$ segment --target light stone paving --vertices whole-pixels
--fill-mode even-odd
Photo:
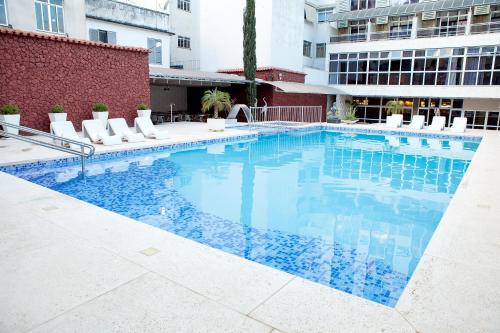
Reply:
[[[335,290],[197,243],[6,174],[0,173],[0,322],[0,332],[197,332],[498,332],[500,328],[500,259],[500,176],[496,170],[500,162],[500,132],[475,132],[484,136],[483,141],[408,285],[395,308],[391,308]],[[37,147],[25,152],[26,144],[13,143],[10,139],[0,142],[0,163],[16,162],[61,156]],[[223,135],[239,135],[243,132],[207,133],[205,128],[197,124],[169,125],[172,133],[179,130],[177,140],[182,140],[182,132],[190,140]]]

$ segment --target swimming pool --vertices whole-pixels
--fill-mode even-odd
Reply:
[[[36,183],[137,220],[228,252],[385,305],[394,306],[412,274],[447,206],[462,178],[479,143],[475,142],[446,140],[437,138],[389,136],[320,130],[308,130],[265,136],[250,141],[213,144],[181,151],[169,150],[133,154],[89,163],[85,179],[79,177],[79,165],[59,166],[55,164],[0,169]]]

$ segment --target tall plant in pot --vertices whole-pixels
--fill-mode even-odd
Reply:
[[[403,103],[402,101],[392,100],[390,101],[388,101],[385,106],[386,108],[387,115],[402,114],[404,110]]]
[[[67,115],[67,114],[64,109],[64,108],[61,104],[57,104],[53,106],[48,114],[51,122],[62,121],[66,121]]]
[[[95,119],[99,119],[103,124],[106,127],[108,116],[109,116],[108,107],[105,103],[100,103],[100,102],[94,104],[92,110],[93,118]]]
[[[148,105],[144,103],[140,103],[137,107],[137,111],[138,117],[146,117],[150,118],[151,116],[151,110]]]
[[[220,91],[216,89],[212,90],[206,90],[201,100],[202,108],[201,106],[201,111],[205,113],[213,109],[214,113],[214,117],[207,120],[208,129],[211,131],[223,131],[225,128],[225,119],[218,118],[218,112],[231,109],[231,99],[229,93]]]
[[[356,114],[357,104],[349,101],[346,101],[344,107],[340,108],[338,108],[336,113],[337,117],[341,120],[342,123],[351,124],[357,123],[359,119],[356,116]]]
[[[20,112],[18,107],[14,104],[7,104],[0,107],[0,120],[7,123],[18,126],[20,125]],[[2,126],[3,130],[8,133],[15,134],[19,134],[19,129],[8,126]]]

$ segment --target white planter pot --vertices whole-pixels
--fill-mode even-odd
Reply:
[[[151,116],[151,109],[146,109],[148,110],[137,110],[138,117],[145,117],[150,118]]]
[[[4,122],[19,126],[20,122],[20,115],[18,114],[14,115],[0,115],[0,120]],[[11,127],[6,126],[2,128],[5,132],[13,134],[19,134],[19,130]]]
[[[48,113],[48,114],[50,121],[50,122],[65,121],[66,121],[67,117],[67,113]]]
[[[105,128],[107,127],[107,122],[109,114],[109,112],[108,111],[104,112],[94,112],[93,110],[92,114],[94,119],[98,119],[101,121]]]
[[[225,119],[221,118],[216,118],[218,119],[212,118],[208,118],[207,121],[208,130],[211,131],[224,131],[225,127]]]

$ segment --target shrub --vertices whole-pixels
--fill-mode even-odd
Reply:
[[[104,103],[95,103],[93,106],[92,110],[95,112],[104,112],[108,111],[108,106]]]
[[[50,109],[50,113],[64,113],[65,111],[63,106],[59,104],[57,104],[51,107],[53,108]]]
[[[5,104],[7,105],[3,105],[0,109],[0,114],[5,115],[14,115],[19,114],[20,111],[17,105],[11,104]]]
[[[149,108],[149,106],[148,105],[144,103],[140,103],[139,105],[138,103],[137,110],[148,110]]]

